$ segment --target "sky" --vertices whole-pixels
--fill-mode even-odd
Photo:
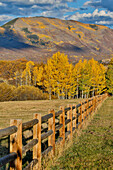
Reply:
[[[99,24],[107,26],[113,29],[113,0],[0,0],[0,26],[13,19],[19,17],[27,17],[38,16],[51,17],[58,18],[66,20],[74,20],[79,21],[84,23],[95,24]]]

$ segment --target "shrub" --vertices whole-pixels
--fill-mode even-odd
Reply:
[[[98,30],[98,26],[95,24],[89,24],[90,27],[96,30]]]
[[[44,40],[40,39],[40,45],[44,45],[45,47],[45,43]]]
[[[15,86],[9,85],[5,83],[1,83],[0,86],[0,101],[8,101],[12,100],[13,97],[14,99],[14,95],[13,91],[15,90]]]
[[[82,35],[78,34],[78,37],[81,38],[81,36]]]
[[[26,36],[31,39],[38,40],[39,40],[39,37],[37,35],[33,34],[31,35]]]
[[[68,26],[68,29],[71,30],[71,28],[72,27]]]
[[[14,96],[15,96],[13,100],[21,101],[26,100],[43,100],[48,99],[48,94],[43,93],[42,91],[37,88],[33,86],[22,85],[24,86],[20,86],[16,88],[14,92]]]
[[[26,33],[32,33],[28,30],[27,26],[26,28],[22,28],[22,32],[23,31]]]

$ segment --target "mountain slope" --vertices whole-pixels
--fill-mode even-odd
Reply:
[[[46,62],[47,58],[52,56],[52,54],[58,51],[63,52],[69,56],[69,61],[73,61],[77,60],[81,58],[90,58],[94,57],[95,59],[99,60],[111,57],[113,53],[113,30],[110,29],[104,26],[98,25],[85,24],[75,21],[60,20],[60,19],[40,17],[33,17],[31,18],[17,18],[0,27],[0,59],[8,59],[13,60],[19,58],[26,57],[26,59],[36,61],[41,61]]]

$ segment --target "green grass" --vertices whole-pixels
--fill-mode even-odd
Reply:
[[[108,98],[103,104],[100,109],[98,109],[97,113],[89,124],[87,128],[88,129],[82,130],[81,136],[76,139],[75,136],[73,140],[73,144],[71,147],[64,151],[61,157],[55,161],[54,166],[49,167],[49,169],[53,170],[70,169],[113,169],[113,98]]]

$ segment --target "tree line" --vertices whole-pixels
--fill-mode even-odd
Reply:
[[[113,58],[107,70],[102,64],[92,58],[91,60],[79,60],[78,64],[73,65],[72,63],[69,63],[67,55],[63,53],[57,52],[57,53],[52,55],[52,57],[48,59],[46,64],[40,63],[42,64],[38,64],[31,61],[22,60],[22,61],[18,60],[18,66],[16,61],[17,68],[15,65],[13,70],[11,70],[11,76],[15,83],[15,86],[34,86],[43,90],[44,93],[48,93],[49,95],[49,99],[51,99],[53,95],[55,98],[62,99],[79,98],[79,97],[83,98],[87,98],[95,95],[104,93],[108,88],[108,92],[113,93]]]

